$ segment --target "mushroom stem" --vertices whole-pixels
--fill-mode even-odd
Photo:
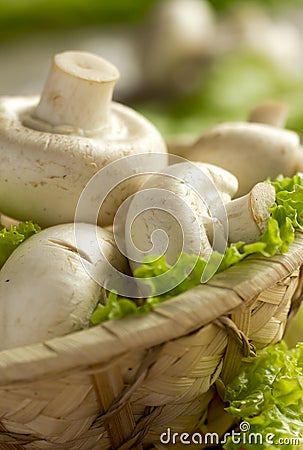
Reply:
[[[247,195],[233,200],[225,205],[229,223],[229,242],[234,242],[243,241],[246,243],[251,243],[257,241],[267,228],[268,219],[270,215],[270,207],[275,203],[275,188],[269,183],[263,182],[255,185]]]
[[[297,172],[303,173],[303,147],[302,145],[298,145],[298,146],[295,150],[295,167],[293,172],[295,172],[292,174],[299,173]]]
[[[282,102],[276,101],[267,101],[262,103],[255,106],[250,112],[248,119],[249,122],[261,123],[281,128],[284,128],[287,119],[288,113],[289,108],[287,104]]]
[[[17,220],[5,215],[0,212],[0,225],[6,228],[6,229],[10,229],[12,226],[16,226],[21,222]]]
[[[114,86],[119,77],[119,73],[115,66],[100,57],[89,53],[77,51],[71,51],[55,55],[49,74],[42,93],[40,101],[33,114],[33,119],[38,119],[54,126],[59,126],[66,125],[86,130],[95,130],[103,128],[108,124],[110,107]]]

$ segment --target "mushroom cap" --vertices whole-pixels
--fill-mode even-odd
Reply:
[[[63,224],[43,230],[25,241],[10,256],[0,271],[0,348],[4,349],[38,342],[75,331],[87,327],[92,313],[102,295],[103,289],[89,274],[83,261],[97,268],[102,271],[104,262],[95,248],[97,242],[108,261],[120,270],[127,270],[127,260],[123,257],[115,246],[112,234],[107,230],[88,224],[77,224],[77,231],[79,239],[75,239],[74,224]]]
[[[238,190],[238,181],[236,177],[230,172],[216,165],[212,164],[199,162],[194,162],[198,167],[208,175],[220,193],[223,203],[229,202],[236,194]]]
[[[208,163],[217,165],[229,171],[238,178],[239,184],[238,196],[244,195],[249,192],[257,182],[263,181],[269,177],[273,178],[282,173],[286,176],[292,176],[296,168],[297,150],[300,143],[298,133],[264,124],[241,122],[234,123],[225,123],[215,126],[201,135],[192,146],[185,146],[176,153],[183,157],[193,161],[202,161]],[[171,148],[171,153],[175,150]]]
[[[123,157],[136,154],[145,154],[153,152],[166,153],[166,146],[160,134],[150,122],[133,110],[120,104],[112,102],[110,109],[110,120],[108,126],[97,135],[89,136],[79,135],[81,130],[71,128],[63,129],[50,128],[49,132],[41,131],[32,128],[33,123],[38,126],[38,122],[32,121],[31,116],[39,101],[39,96],[29,96],[27,97],[3,97],[0,102],[0,202],[3,213],[21,220],[32,219],[44,227],[73,221],[77,204],[81,193],[91,178],[102,168],[111,162]],[[102,206],[98,222],[105,226],[111,224],[116,211],[123,200],[139,189],[143,181],[141,177],[133,177],[113,190]],[[121,182],[128,177],[136,173],[145,173],[148,168],[143,157],[137,167],[121,166],[119,176]]]
[[[179,256],[183,252],[196,255],[204,258],[208,258],[212,250],[203,224],[212,220],[209,209],[211,203],[220,201],[220,195],[203,164],[201,170],[200,165],[187,162],[170,165],[160,173],[151,176],[144,184],[141,190],[134,195],[127,214],[125,234],[126,252],[132,270],[136,269],[145,257],[151,255],[159,256],[164,254],[169,264],[175,264]]]

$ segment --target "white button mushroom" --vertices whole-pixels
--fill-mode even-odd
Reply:
[[[275,203],[275,189],[269,182],[262,182],[256,184],[249,193],[241,197],[228,202],[225,206],[228,217],[229,229],[229,242],[235,242],[242,241],[246,243],[250,243],[258,241],[260,237],[267,229],[268,220],[270,216],[270,207]]]
[[[212,250],[205,228],[206,223],[210,229],[219,216],[223,225],[222,234],[216,244],[222,247],[222,242],[226,237],[224,230],[224,217],[226,217],[223,203],[230,200],[237,190],[237,181],[234,176],[221,168],[206,164],[182,162],[170,166],[158,174],[152,175],[143,186],[141,190],[134,195],[127,214],[125,235],[126,247],[126,253],[130,261],[130,266],[134,270],[146,255],[154,255],[159,256],[164,254],[169,264],[174,264],[182,252],[208,258]]]
[[[127,107],[111,101],[113,87],[119,76],[118,69],[103,59],[85,52],[65,52],[55,56],[42,96],[14,97],[4,97],[0,99],[0,200],[1,208],[4,213],[22,220],[31,219],[46,227],[60,223],[72,222],[79,197],[86,184],[98,170],[113,161],[128,155],[153,152],[166,153],[165,143],[156,128],[139,114]],[[125,198],[137,190],[143,180],[132,176],[122,189],[117,189],[101,211],[99,221],[103,226],[112,223],[115,211]],[[121,182],[129,175],[129,168],[126,164],[120,175]],[[136,168],[138,172],[145,170],[146,166]]]
[[[280,174],[287,176],[293,176],[302,166],[303,154],[300,150],[300,142],[298,134],[292,131],[282,129],[266,124],[241,122],[219,124],[206,131],[192,143],[178,146],[175,142],[170,148],[170,152],[193,161],[201,161],[217,165],[229,171],[236,176],[239,182],[238,196],[247,194],[257,182],[262,182],[269,177],[274,178]]]
[[[237,190],[237,181],[233,175],[218,167],[201,163],[193,163],[187,162],[171,165],[160,173],[150,177],[139,192],[134,195],[127,214],[125,232],[126,253],[129,259],[133,272],[147,255],[157,257],[164,255],[169,264],[175,264],[182,252],[197,255],[207,260],[213,249],[224,253],[227,243],[242,241],[249,243],[258,241],[262,233],[266,231],[271,207],[275,201],[275,189],[270,183],[264,182],[256,184],[249,194],[234,200],[230,200]]]
[[[1,269],[0,274],[0,350],[34,343],[65,334],[87,327],[92,313],[98,302],[104,296],[104,290],[100,284],[94,280],[88,272],[87,267],[91,268],[101,274],[106,270],[105,259],[120,271],[126,273],[128,269],[128,264],[115,245],[111,232],[90,224],[77,224],[76,237],[74,224],[62,224],[44,230],[28,239],[15,250]]]
[[[149,22],[145,27],[145,35],[141,44],[141,55],[144,78],[145,95],[151,92],[160,91],[165,95],[182,91],[193,90],[194,86],[199,83],[204,63],[208,60],[215,31],[215,18],[212,9],[207,1],[203,0],[166,0],[156,3]]]

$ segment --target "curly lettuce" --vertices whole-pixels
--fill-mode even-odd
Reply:
[[[38,233],[41,229],[39,225],[36,224],[31,221],[26,221],[14,226],[12,226],[9,230],[4,227],[0,229],[0,269],[7,259],[14,250],[25,240],[34,234]]]
[[[231,415],[244,421],[246,425],[247,433],[241,433],[241,423],[240,427],[240,441],[242,436],[242,445],[236,442],[229,436],[223,448],[227,450],[237,450],[241,448],[248,450],[257,448],[261,450],[287,449],[291,450],[298,449],[299,445],[303,445],[303,343],[298,344],[294,349],[289,350],[284,342],[275,345],[269,346],[255,357],[244,360],[241,370],[231,383],[227,385],[225,399],[230,405],[225,409]],[[258,446],[254,439],[249,439],[250,436],[254,438],[259,435]],[[245,437],[245,447],[243,443]]]

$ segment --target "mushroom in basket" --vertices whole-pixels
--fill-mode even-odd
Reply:
[[[257,183],[247,195],[231,200],[236,193],[238,186],[237,178],[226,170],[211,164],[207,164],[199,162],[192,163],[188,161],[170,165],[160,173],[151,175],[139,191],[134,195],[127,214],[125,239],[126,243],[126,252],[133,270],[149,255],[158,256],[164,254],[169,264],[174,264],[182,252],[195,255],[207,259],[214,249],[224,254],[227,242],[235,242],[242,241],[246,243],[256,242],[266,230],[271,207],[275,201],[275,188],[268,182]]]
[[[75,224],[62,224],[45,229],[23,242],[11,255],[0,270],[0,350],[8,348],[40,342],[57,336],[61,336],[87,327],[92,313],[98,302],[105,298],[105,289],[93,278],[92,273],[98,273],[105,278],[103,286],[106,286],[107,263],[111,264],[123,273],[128,271],[128,264],[126,258],[122,256],[115,244],[112,233],[108,230],[89,224],[77,224],[75,229]]]

